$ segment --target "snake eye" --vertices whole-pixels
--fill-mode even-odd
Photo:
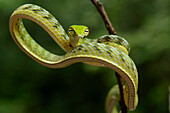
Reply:
[[[73,35],[75,31],[74,30],[74,29],[70,27],[68,31],[69,36],[70,35]]]
[[[89,29],[87,27],[84,31],[85,38],[89,33]]]

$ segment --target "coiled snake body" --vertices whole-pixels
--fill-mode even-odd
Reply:
[[[122,77],[125,82],[124,93],[124,97],[125,103],[129,110],[133,110],[136,108],[138,99],[137,100],[138,79],[138,75],[135,64],[132,60],[128,55],[130,49],[128,42],[124,39],[118,36],[114,35],[105,35],[97,39],[92,39],[84,38],[88,35],[89,31],[86,26],[74,25],[70,27],[68,33],[69,37],[65,32],[59,22],[49,12],[42,8],[36,5],[30,4],[25,4],[14,11],[10,19],[9,26],[11,35],[16,43],[25,53],[36,61],[48,67],[55,68],[61,68],[65,67],[74,63],[81,62],[87,63],[92,65],[109,67],[114,70]],[[55,41],[66,53],[65,55],[61,56],[52,53],[48,51],[42,47],[35,41],[33,39],[29,34],[23,24],[22,18],[27,19],[33,21],[39,25],[48,32]],[[115,92],[118,93],[117,87],[114,87],[109,94],[107,98],[106,105],[107,112],[110,113],[114,111],[115,107],[115,101],[118,97],[115,98]]]

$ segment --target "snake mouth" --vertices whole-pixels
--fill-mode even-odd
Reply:
[[[84,38],[84,35],[79,35],[75,37],[78,39]]]

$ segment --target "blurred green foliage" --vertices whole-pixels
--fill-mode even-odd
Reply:
[[[26,3],[31,3],[39,5],[45,8],[55,16],[66,30],[67,30],[70,25],[75,24],[82,24],[87,25],[90,29],[90,33],[89,38],[96,38],[108,33],[100,16],[96,9],[90,1],[91,0],[0,0],[0,113],[104,113],[104,103],[107,93],[112,86],[117,83],[116,79],[112,70],[105,68],[90,66],[86,64],[78,63],[62,69],[51,69],[43,66],[34,61],[22,52],[13,41],[9,31],[8,23],[11,14],[16,8]],[[129,113],[164,113],[168,112],[168,87],[170,84],[170,0],[102,0],[110,19],[118,34],[119,35],[126,38],[129,42],[131,46],[131,51],[130,55],[136,64],[139,72],[139,104],[136,110]],[[27,20],[24,20],[30,34],[43,46],[49,50],[57,54],[63,54],[62,50],[59,47],[44,30],[34,23]]]

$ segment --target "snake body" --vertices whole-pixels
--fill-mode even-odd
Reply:
[[[124,97],[125,103],[129,110],[134,110],[137,105],[137,99],[138,79],[138,75],[136,67],[132,59],[128,55],[130,49],[128,44],[126,40],[118,36],[114,35],[106,35],[101,37],[97,39],[92,39],[84,38],[80,39],[76,45],[70,42],[70,37],[66,33],[63,28],[53,15],[51,15],[48,11],[44,9],[39,6],[31,4],[26,4],[21,6],[14,11],[10,18],[9,26],[11,35],[16,43],[20,48],[25,53],[36,61],[45,66],[53,68],[62,68],[70,65],[74,63],[81,62],[87,63],[92,65],[109,67],[114,70],[122,77],[125,82],[124,93]],[[52,53],[48,51],[39,45],[29,34],[24,26],[22,19],[27,19],[32,21],[36,23],[42,27],[46,31],[47,31],[54,40],[66,53],[65,55],[61,56]],[[106,103],[106,109],[114,108],[111,103],[116,100],[111,97],[113,96],[108,95]],[[112,111],[107,110],[108,113],[111,113]],[[113,91],[110,92],[114,95]]]

